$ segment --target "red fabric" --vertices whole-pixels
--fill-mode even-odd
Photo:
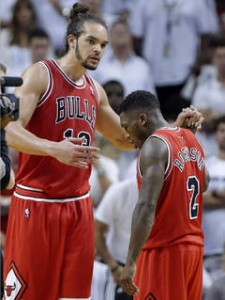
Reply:
[[[137,263],[137,269],[135,283],[139,288],[139,292],[133,300],[159,300],[163,299],[168,300],[198,300],[202,299],[202,281],[203,259],[203,247],[185,244],[177,245],[166,248],[159,248],[148,251],[142,251]]]
[[[78,86],[68,78],[55,62],[45,60],[44,64],[49,71],[50,84],[48,89],[41,100],[26,128],[31,132],[41,138],[58,142],[62,140],[66,137],[80,137],[85,136],[85,143],[92,145],[94,138],[94,134],[98,102],[97,92],[91,79],[87,76],[83,76],[84,82],[83,86]],[[17,183],[30,187],[43,190],[45,198],[65,198],[82,195],[88,192],[90,188],[89,183],[89,179],[91,171],[91,163],[88,170],[84,170],[66,165],[61,163],[54,158],[49,156],[43,156],[31,155],[20,153],[19,158],[19,166],[16,178]]]
[[[10,217],[8,225],[4,264],[4,279],[6,283],[5,287],[8,293],[15,299],[31,300],[69,298],[86,298],[90,297],[90,292],[94,255],[94,232],[92,202],[90,198],[65,203],[41,202],[29,200],[23,200],[13,196],[10,212]]]
[[[165,181],[157,203],[154,223],[149,237],[143,249],[150,249],[158,247],[164,247],[183,242],[191,243],[202,246],[203,245],[202,216],[202,189],[204,186],[205,176],[204,157],[204,153],[194,134],[189,130],[179,128],[175,130],[166,128],[157,130],[153,135],[161,139],[168,145],[169,155],[168,167],[165,173]],[[139,170],[137,175],[138,179],[139,189],[141,186],[141,175]],[[191,215],[197,212],[197,216]]]

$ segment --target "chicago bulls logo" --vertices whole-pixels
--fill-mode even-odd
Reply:
[[[27,286],[20,273],[14,262],[12,262],[8,273],[6,277],[4,291],[4,299],[7,300],[21,300],[24,293],[27,287]]]
[[[10,297],[12,293],[12,290],[13,292],[16,288],[16,284],[15,281],[13,286],[9,285],[6,285],[5,288],[6,293],[7,297]]]

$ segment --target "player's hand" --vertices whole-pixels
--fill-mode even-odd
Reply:
[[[87,169],[89,164],[98,159],[99,159],[98,153],[100,150],[98,147],[84,146],[81,144],[84,142],[84,138],[66,138],[66,139],[54,144],[55,144],[50,154],[50,155],[54,157],[59,161],[65,164],[83,169]]]
[[[131,265],[126,265],[123,270],[120,280],[121,285],[123,289],[127,294],[132,296],[137,294],[138,292],[138,287],[134,284],[133,279],[135,272],[136,268],[135,264]]]
[[[203,115],[195,108],[193,106],[189,106],[191,107],[184,108],[180,114],[178,116],[175,122],[174,121],[174,125],[180,127],[189,128],[194,131],[199,130],[201,130],[204,119]]]

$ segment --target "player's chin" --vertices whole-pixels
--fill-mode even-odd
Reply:
[[[88,64],[87,66],[86,64],[86,68],[89,70],[96,70],[98,66],[98,64],[96,65],[92,64]]]
[[[133,146],[135,149],[139,149],[140,148],[138,144],[134,142],[130,142]]]
[[[87,68],[91,70],[95,70],[98,66],[99,64],[99,60],[95,59],[89,59],[87,62],[86,60]]]

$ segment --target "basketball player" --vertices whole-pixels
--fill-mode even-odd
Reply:
[[[108,43],[107,30],[102,20],[91,14],[88,8],[81,4],[77,3],[72,6],[70,17],[70,22],[67,29],[66,50],[64,55],[56,61],[50,60],[38,62],[27,69],[23,75],[24,84],[15,91],[20,98],[20,120],[7,127],[7,138],[9,145],[20,151],[19,166],[16,181],[17,183],[12,201],[6,240],[4,277],[5,281],[5,299],[42,300],[75,299],[90,300],[90,294],[94,255],[94,234],[92,203],[89,193],[89,180],[91,169],[91,164],[98,156],[99,149],[91,146],[94,138],[94,133],[96,128],[117,147],[130,150],[133,146],[126,140],[124,132],[120,126],[119,118],[110,107],[103,88],[89,76],[85,75],[86,69],[92,70],[96,69]],[[181,115],[178,123],[197,121],[197,127],[201,121],[198,116],[190,110]]]
[[[140,150],[137,173],[138,183],[140,190],[139,199],[133,213],[130,243],[125,269],[122,274],[121,280],[124,290],[130,295],[135,295],[134,300],[164,299],[169,300],[200,300],[202,295],[203,245],[203,236],[201,224],[202,218],[202,193],[206,188],[208,180],[204,163],[204,153],[194,134],[189,130],[173,126],[165,121],[161,113],[158,100],[153,94],[143,91],[130,93],[120,106],[120,116],[121,126],[126,130],[128,139]],[[134,282],[133,280],[137,260],[137,267]]]

